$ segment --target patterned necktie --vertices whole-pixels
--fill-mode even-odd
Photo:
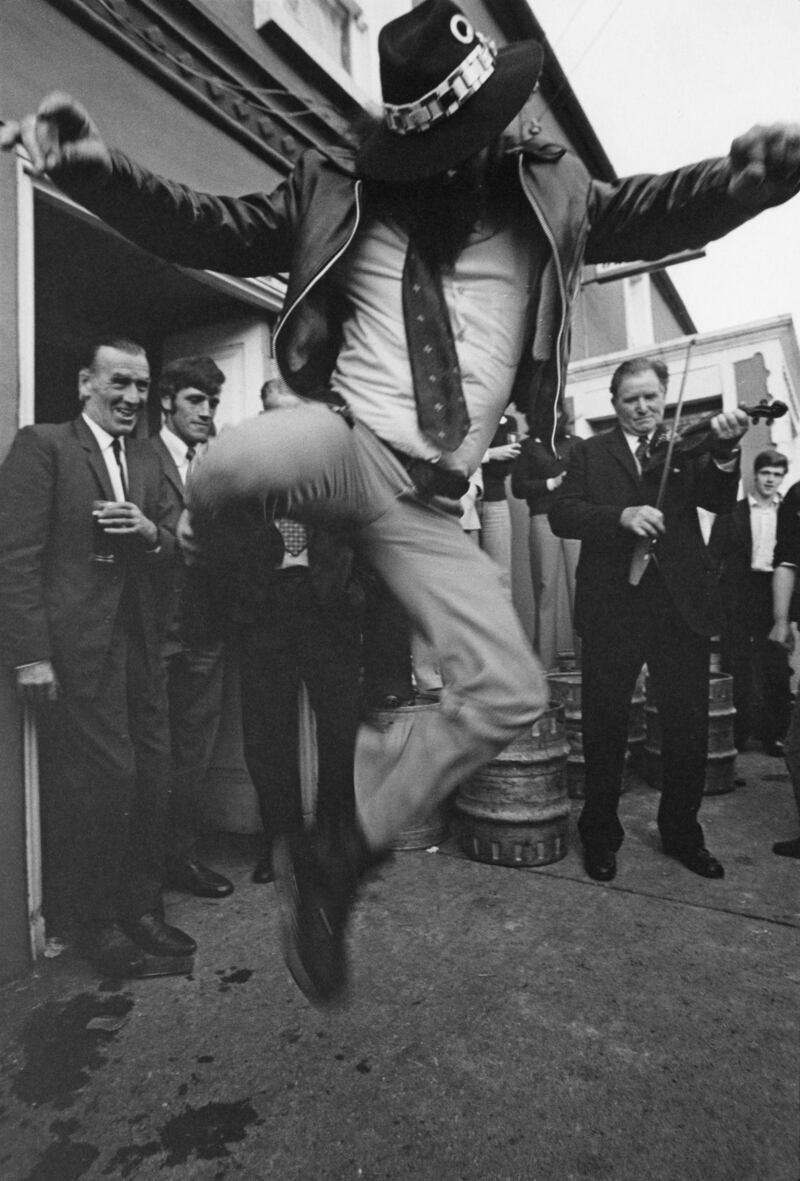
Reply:
[[[419,427],[423,434],[442,451],[454,452],[464,439],[470,427],[470,420],[462,390],[460,374],[449,312],[444,299],[440,274],[423,260],[413,242],[409,240],[402,280],[402,301]]]
[[[124,499],[127,500],[129,495],[128,490],[128,486],[125,471],[122,460],[122,448],[120,439],[116,436],[112,441],[111,448],[119,469]]]
[[[192,468],[192,463],[196,454],[196,448],[193,446],[188,446],[186,451],[185,460],[185,468],[181,474],[182,476],[184,487],[188,483]]]
[[[279,518],[274,521],[283,539],[285,550],[293,557],[298,556],[308,545],[306,528],[300,523],[291,519]]]
[[[649,449],[649,445],[647,436],[643,436],[639,440],[635,449],[634,453],[637,463],[640,475],[641,475],[648,456]]]

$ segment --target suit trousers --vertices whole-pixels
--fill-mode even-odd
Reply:
[[[733,693],[735,710],[734,733],[737,746],[742,747],[749,736],[756,736],[767,746],[784,739],[789,726],[791,707],[791,671],[786,651],[781,645],[768,639],[773,621],[772,590],[772,574],[767,572],[750,571],[745,586],[740,588],[734,605],[729,609],[722,635],[721,665],[724,671],[733,674]]]
[[[360,714],[360,617],[352,608],[318,604],[307,568],[298,567],[275,574],[274,602],[242,633],[239,656],[244,757],[256,791],[268,851],[278,835],[301,829],[303,818],[298,750],[299,730],[298,693],[301,681],[306,685],[316,722],[318,774],[316,820],[320,828],[334,831],[343,823],[351,823],[354,812],[354,750]]]
[[[169,799],[169,823],[166,841],[167,855],[179,859],[188,859],[193,856],[199,829],[200,793],[207,773],[219,727],[222,705],[223,669],[223,649],[220,643],[203,648],[183,647],[165,654],[171,751]]]
[[[139,629],[118,619],[96,693],[90,698],[63,691],[53,710],[49,735],[51,740],[44,786],[43,810],[58,831],[56,852],[49,841],[46,847],[49,856],[54,853],[62,864],[53,867],[69,894],[69,911],[87,929],[115,920],[135,918],[160,908],[168,791],[168,730],[164,669],[158,659],[149,658]]]
[[[356,810],[366,840],[375,849],[384,847],[419,814],[427,814],[464,778],[492,758],[545,710],[548,698],[544,677],[490,559],[465,536],[457,518],[457,502],[423,498],[398,459],[370,430],[358,423],[353,427],[321,404],[298,408],[278,411],[221,434],[190,487],[190,506],[213,510],[217,503],[241,496],[279,496],[289,513],[308,520],[347,519],[356,527],[355,543],[403,606],[412,624],[437,651],[444,684],[439,710],[420,711],[399,759],[388,749],[377,755]]]
[[[582,636],[582,727],[586,777],[584,806],[577,824],[584,846],[618,850],[625,834],[617,814],[627,742],[630,704],[637,677],[645,661],[655,695],[662,735],[662,788],[657,822],[665,850],[685,853],[703,844],[702,830],[697,819],[704,788],[708,738],[708,677],[710,640],[692,631],[677,611],[657,569],[651,566],[624,611],[615,614],[613,604],[605,607],[606,614],[592,626],[585,626]]]

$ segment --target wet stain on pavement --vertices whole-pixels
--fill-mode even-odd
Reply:
[[[162,1143],[167,1155],[163,1165],[170,1166],[186,1163],[190,1155],[206,1160],[229,1156],[228,1143],[244,1141],[249,1125],[262,1122],[248,1099],[231,1102],[211,1102],[199,1108],[188,1107],[165,1125],[160,1134]]]
[[[50,1126],[49,1130],[56,1138],[41,1155],[31,1172],[27,1174],[25,1181],[76,1181],[83,1176],[99,1155],[99,1148],[86,1142],[72,1141],[71,1137],[81,1130],[81,1123],[76,1119],[54,1121]]]
[[[12,1080],[12,1091],[21,1102],[31,1106],[49,1104],[58,1109],[67,1108],[75,1102],[77,1092],[88,1083],[92,1073],[106,1063],[106,1048],[116,1034],[108,1029],[87,1030],[87,1024],[94,1019],[123,1019],[135,1005],[131,996],[120,995],[100,996],[92,994],[79,994],[65,1003],[50,1003],[35,1011],[26,1023],[18,1040],[24,1053],[24,1064]]]
[[[103,1175],[124,1178],[134,1176],[139,1167],[146,1159],[164,1154],[161,1168],[187,1164],[191,1157],[200,1160],[220,1159],[231,1156],[227,1145],[245,1140],[249,1126],[263,1123],[248,1099],[231,1102],[211,1102],[197,1108],[188,1106],[178,1115],[168,1121],[158,1133],[159,1138],[139,1145],[127,1145],[118,1149],[103,1170]]]
[[[162,1146],[160,1141],[151,1141],[141,1145],[128,1145],[117,1150],[117,1151],[103,1170],[103,1175],[123,1179],[134,1176],[139,1167],[147,1158],[158,1155],[162,1152]]]
[[[84,1175],[99,1155],[98,1147],[87,1143],[67,1141],[58,1141],[48,1147],[30,1173],[26,1176],[25,1181],[76,1181]]]
[[[245,969],[233,969],[226,975],[220,975],[220,985],[241,984],[247,982],[253,974],[253,970],[244,968]]]

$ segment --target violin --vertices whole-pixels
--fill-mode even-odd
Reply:
[[[667,428],[654,439],[649,452],[642,464],[642,475],[662,471],[669,453],[670,466],[680,467],[681,462],[698,457],[712,450],[716,438],[711,431],[710,424],[720,411],[703,416],[695,421],[679,427],[670,448],[671,430]],[[776,400],[770,402],[765,398],[753,406],[739,405],[739,409],[745,412],[754,424],[759,421],[771,422],[789,412],[786,403]]]

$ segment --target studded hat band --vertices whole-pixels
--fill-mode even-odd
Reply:
[[[443,82],[414,102],[400,105],[384,104],[385,120],[388,129],[400,135],[423,133],[442,120],[456,113],[460,108],[491,76],[494,71],[497,52],[494,42],[477,32],[479,42]]]

